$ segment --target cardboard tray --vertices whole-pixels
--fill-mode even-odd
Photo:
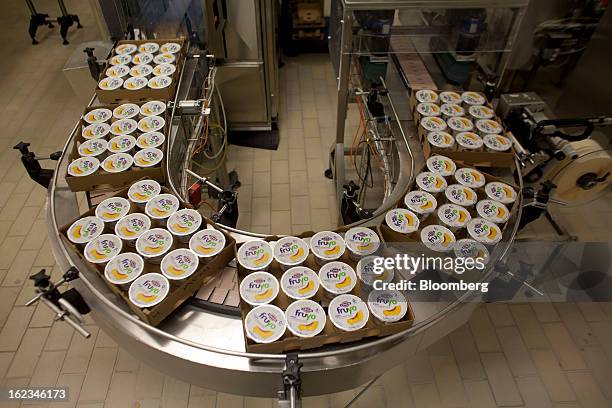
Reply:
[[[161,89],[153,89],[146,87],[139,90],[129,90],[122,87],[115,90],[102,90],[96,85],[95,93],[100,101],[105,103],[134,102],[144,101],[148,99],[167,100],[174,100],[181,71],[187,52],[187,42],[182,38],[174,38],[172,39],[131,40],[124,40],[118,41],[116,45],[127,44],[134,44],[139,45],[148,42],[157,43],[161,45],[168,42],[174,42],[182,44],[182,50],[176,54],[176,70],[172,76],[172,82],[169,87]],[[108,61],[99,79],[106,77],[106,72],[110,66]],[[114,47],[110,58],[115,55],[115,49]]]
[[[308,338],[301,338],[294,335],[287,329],[283,337],[275,342],[264,344],[257,343],[248,338],[245,331],[244,335],[247,352],[276,353],[282,353],[287,351],[312,349],[332,344],[354,342],[370,337],[382,337],[403,331],[411,327],[414,321],[414,313],[409,301],[407,301],[408,310],[406,314],[400,321],[386,324],[378,322],[370,312],[370,317],[366,325],[361,329],[349,332],[339,330],[330,322],[328,315],[323,331],[314,337]],[[292,301],[280,290],[276,299],[271,303],[285,310]],[[322,305],[327,313],[328,300],[324,298],[322,286],[312,299]],[[303,265],[318,273],[320,267],[316,262],[311,252]],[[356,295],[366,301],[367,296],[362,287],[361,283],[358,278],[355,288],[349,293]],[[275,259],[268,270],[273,275],[279,280],[283,273]],[[243,323],[252,307],[240,298],[240,307]],[[339,260],[348,264],[355,270],[357,264],[349,258],[346,252]],[[238,264],[238,275],[239,283],[249,273]],[[300,238],[310,238],[315,232],[306,232],[296,236]],[[268,241],[275,241],[281,238],[274,236],[265,238]],[[339,228],[336,232],[345,232],[347,228]]]
[[[68,165],[66,168],[65,179],[72,192],[85,191],[91,191],[103,186],[106,188],[112,187],[121,188],[133,182],[142,178],[153,179],[162,183],[166,180],[166,169],[169,123],[168,109],[163,116],[166,121],[166,125],[161,131],[167,139],[160,149],[165,154],[162,160],[157,166],[146,168],[141,168],[134,165],[128,170],[120,173],[110,173],[103,170],[101,168],[91,175],[78,177],[72,176],[68,174]],[[86,140],[81,136],[82,127],[88,125],[81,116],[73,145],[68,157],[68,164],[80,157],[78,150],[78,146]],[[114,104],[110,105],[102,105],[87,107],[84,112],[83,116],[90,111],[99,108],[107,108],[112,110],[121,104]],[[143,101],[135,104],[140,106],[147,101]],[[110,140],[112,134],[110,134],[104,139]]]
[[[67,231],[74,221],[83,217],[96,214],[93,208],[60,229],[60,235],[66,244],[79,254],[82,260],[93,269],[107,285],[112,292],[125,301],[130,309],[142,320],[153,326],[158,325],[185,301],[196,293],[202,285],[215,277],[218,271],[227,265],[235,256],[235,240],[207,218],[203,218],[204,222],[214,227],[225,235],[226,241],[226,246],[218,255],[205,264],[201,264],[195,273],[183,280],[177,281],[170,280],[170,290],[166,298],[160,303],[149,308],[139,308],[130,301],[127,290],[106,280],[104,273],[104,267],[87,261],[81,249],[67,238]],[[156,272],[161,273],[158,265],[150,264],[145,259],[145,267],[143,273]],[[189,248],[187,244],[175,240],[172,249],[181,248]],[[127,198],[128,187],[114,195]],[[142,212],[139,208],[132,203],[132,212]],[[124,247],[121,252],[129,252],[133,250],[129,247]],[[167,188],[162,187],[162,193],[171,193]],[[181,202],[181,208],[190,208],[190,206],[184,206]]]

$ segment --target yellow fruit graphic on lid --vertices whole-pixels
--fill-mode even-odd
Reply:
[[[123,225],[120,229],[120,230],[124,236],[128,237],[132,237],[132,236],[136,235],[136,233],[131,231],[130,229],[124,226]]]
[[[314,283],[313,281],[309,281],[305,286],[299,289],[298,288],[298,293],[299,293],[303,295],[307,293],[312,291],[314,288]]]
[[[184,271],[172,265],[171,265],[167,267],[167,272],[173,275],[178,276],[182,275],[184,272]]]
[[[174,223],[172,226],[172,228],[179,232],[184,233],[189,231],[189,229],[188,227],[184,227],[177,223]]]
[[[429,201],[419,207],[424,210],[427,209],[431,208],[433,205],[434,204],[430,201]]]
[[[327,255],[334,255],[339,253],[340,251],[340,246],[337,246],[337,245],[330,249],[324,250],[324,254]]]
[[[473,176],[474,180],[479,181],[481,180],[481,177],[479,173],[475,172],[471,172],[472,176]]]
[[[358,250],[362,251],[371,249],[373,246],[373,242],[372,244],[371,242],[364,245],[359,245],[357,246]]]
[[[94,249],[90,251],[90,255],[94,258],[98,260],[102,260],[106,258],[106,255],[99,252],[98,250]]]
[[[257,266],[264,264],[270,259],[270,255],[266,252],[267,253],[264,253],[257,259],[252,262]]]
[[[494,239],[497,235],[497,229],[495,228],[491,228],[487,236],[489,237],[487,238]]]
[[[363,313],[360,309],[352,318],[348,318],[347,321],[348,324],[352,325],[357,323],[363,320],[364,316],[363,317]]]
[[[401,311],[401,307],[398,305],[396,305],[396,306],[390,309],[387,309],[383,311],[383,314],[386,316],[393,316],[398,315]]]
[[[298,325],[298,329],[304,331],[315,331],[318,327],[318,321],[313,321],[313,322],[306,324],[300,324]]]
[[[452,243],[453,239],[452,238],[449,234],[445,233],[444,234],[442,244],[442,245],[447,246],[451,243]]]
[[[203,246],[199,245],[197,245],[196,248],[197,251],[203,254],[209,254],[213,252],[214,250],[214,248],[207,248]]]
[[[436,178],[436,186],[438,189],[442,188],[444,184],[444,180],[440,178]]]
[[[163,247],[162,246],[154,247],[149,246],[145,246],[144,251],[148,253],[156,254],[161,252],[163,249]]]
[[[155,208],[151,208],[151,212],[156,215],[156,216],[161,217],[165,216],[168,212],[164,210],[162,210]]]
[[[73,236],[76,238],[81,238],[81,233],[82,225],[76,225],[73,231]]]
[[[502,187],[502,188],[508,198],[511,198],[513,196],[513,192],[509,187],[503,186]]]
[[[346,276],[342,282],[336,283],[336,285],[335,286],[340,289],[344,287],[347,287],[351,285],[352,281],[351,277],[347,276]]]
[[[83,174],[83,171],[77,166],[73,166],[73,172],[77,174]]]
[[[139,199],[140,200],[144,200],[148,198],[149,197],[145,195],[138,192],[134,192],[133,194],[135,198]]]
[[[458,218],[461,223],[465,222],[465,221],[467,218],[467,214],[465,212],[461,211],[459,211],[459,218]]]
[[[119,270],[113,268],[111,271],[111,273],[116,279],[121,280],[125,279],[130,275],[121,273]]]
[[[152,295],[154,294],[149,295],[146,295],[142,293],[138,293],[136,297],[138,300],[144,303],[150,303],[154,301],[157,297],[157,295]]]
[[[119,213],[115,213],[103,212],[102,214],[104,218],[113,220],[114,219],[118,218],[120,215]]]
[[[297,261],[303,257],[304,255],[304,250],[301,246],[296,253],[290,256],[290,259],[293,261]]]
[[[504,208],[500,207],[499,206],[497,213],[497,217],[502,219],[504,218],[506,214],[506,210]]]
[[[256,325],[252,329],[252,331],[261,337],[265,339],[270,337],[273,335],[273,331],[263,329]]]
[[[471,201],[474,197],[472,192],[470,190],[466,189],[464,189],[465,194],[467,199]]]
[[[263,293],[257,294],[254,296],[256,301],[263,301],[268,299],[273,296],[273,291],[271,288],[267,288]]]

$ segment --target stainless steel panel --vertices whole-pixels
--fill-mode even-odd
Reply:
[[[246,60],[255,61],[260,61],[264,58],[261,50],[259,33],[260,23],[258,16],[259,12],[259,1],[249,0],[226,0],[227,10],[227,22],[224,32],[227,51],[226,58],[230,61]]]

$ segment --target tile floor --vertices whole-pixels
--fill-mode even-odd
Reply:
[[[52,407],[114,408],[127,407],[274,407],[272,399],[245,398],[202,389],[164,376],[132,358],[90,320],[86,328],[94,335],[86,341],[62,323],[55,323],[45,307],[26,308],[22,304],[34,293],[27,277],[42,267],[59,274],[46,239],[45,192],[27,177],[12,146],[20,140],[30,141],[39,155],[59,149],[83,108],[75,99],[60,69],[79,42],[95,39],[98,35],[86,2],[67,1],[70,10],[79,13],[85,29],[70,34],[72,45],[61,47],[56,30],[47,36],[42,28],[38,47],[30,46],[26,33],[28,16],[26,5],[17,0],[8,0],[0,3],[0,37],[4,54],[0,66],[0,240],[0,386],[70,386],[70,401]],[[470,322],[413,358],[388,372],[359,400],[359,407],[512,407],[612,408],[612,304],[533,304],[489,304],[476,310]],[[285,232],[330,226],[336,218],[332,184],[321,176],[326,166],[327,150],[334,134],[334,83],[330,65],[325,56],[310,56],[288,60],[281,73],[283,91],[281,98],[281,146],[277,152],[257,151],[232,147],[231,157],[242,178],[241,196],[250,196],[251,200],[242,200],[240,226],[262,232]],[[570,209],[560,215],[572,214],[568,227],[584,239],[611,240],[608,227],[588,216],[588,210]],[[358,390],[304,400],[306,407],[342,407]],[[608,196],[591,206],[610,220],[612,196]],[[547,232],[540,223],[528,227],[526,233],[537,236]],[[55,10],[56,3],[50,0],[36,2],[40,10]]]

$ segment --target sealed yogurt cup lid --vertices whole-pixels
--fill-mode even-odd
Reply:
[[[504,183],[500,182],[490,182],[485,185],[485,191],[488,198],[493,200],[498,201],[504,204],[508,204],[512,203],[516,200],[517,194],[515,190],[510,186]]]
[[[468,223],[467,227],[468,233],[470,237],[477,241],[486,245],[493,245],[497,243],[501,240],[502,236],[500,228],[494,223],[481,218],[474,218]]]
[[[199,265],[199,258],[195,253],[188,249],[180,248],[172,251],[165,255],[161,262],[160,268],[164,276],[171,280],[179,280],[184,279],[192,275],[197,269]]]
[[[453,252],[456,258],[482,258],[485,265],[487,263],[490,255],[488,250],[483,244],[472,239],[465,238],[457,241],[453,248]]]
[[[102,123],[106,122],[111,119],[112,113],[109,109],[103,108],[98,108],[90,111],[84,114],[83,118],[87,123],[91,124],[98,123]]]
[[[102,168],[106,171],[110,173],[118,173],[124,171],[128,169],[132,166],[133,162],[133,157],[126,153],[116,153],[107,157],[102,163]]]
[[[138,115],[140,109],[138,105],[131,103],[125,103],[120,105],[113,110],[113,116],[117,119],[128,119]]]
[[[153,74],[156,76],[166,76],[170,77],[176,70],[176,66],[174,64],[164,63],[165,64],[160,64],[155,66],[153,70]]]
[[[153,72],[153,68],[151,65],[147,64],[140,64],[142,65],[137,65],[133,66],[130,70],[130,75],[133,77],[144,77],[149,76]]]
[[[462,93],[461,96],[462,101],[468,105],[483,105],[486,101],[484,97],[484,96],[479,93],[471,91],[467,91]]]
[[[246,316],[244,324],[247,337],[257,343],[271,343],[281,338],[285,333],[287,325],[284,312],[279,308],[273,305],[260,305],[251,310]]]
[[[375,270],[375,261],[378,259],[385,259],[377,256],[368,256],[361,259],[358,263],[356,267],[356,272],[361,282],[368,286],[372,287],[375,281],[379,281],[384,283],[388,283],[392,281],[394,276],[394,270],[392,269],[383,268],[382,273],[377,273]]]
[[[164,44],[160,47],[160,52],[165,53],[169,53],[173,54],[178,53],[181,49],[181,45],[177,43],[173,42],[169,42]]]
[[[343,331],[352,331],[360,329],[366,325],[369,318],[369,311],[365,302],[358,297],[350,294],[343,294],[332,299],[328,307],[329,317],[334,326]]]
[[[439,155],[434,155],[427,159],[426,164],[428,169],[432,172],[440,175],[446,177],[454,174],[456,170],[456,166],[453,160],[445,156]]]
[[[161,76],[156,76],[152,78],[148,81],[148,86],[153,89],[160,89],[168,87],[172,82],[172,81],[171,77],[167,76],[159,75]]]
[[[368,307],[372,314],[379,320],[385,323],[397,322],[403,318],[408,311],[406,299],[402,293],[396,290],[375,290],[369,293],[367,301]]]
[[[401,208],[397,208],[388,211],[385,216],[385,221],[388,226],[393,230],[400,233],[407,234],[414,232],[418,229],[420,223],[418,217],[412,212],[406,209]]]
[[[104,222],[100,219],[94,216],[87,216],[76,221],[70,226],[67,232],[67,236],[70,241],[77,244],[82,244],[86,243],[102,234],[104,227]]]
[[[486,181],[485,177],[482,173],[475,169],[469,168],[460,168],[455,172],[454,177],[456,181],[460,184],[473,188],[479,188],[485,185]]]
[[[84,251],[85,258],[90,262],[95,264],[104,263],[108,261],[120,253],[122,248],[122,242],[120,238],[112,234],[102,234],[90,240],[87,244]]]
[[[446,198],[452,203],[462,206],[470,206],[474,205],[477,201],[477,195],[475,191],[471,188],[463,185],[457,184],[452,184],[446,189],[445,194]]]
[[[153,258],[164,254],[170,249],[173,243],[173,238],[171,233],[162,228],[155,228],[146,231],[137,238],[136,247],[138,253],[145,258]]]
[[[437,252],[447,252],[451,250],[455,243],[456,239],[453,233],[448,228],[438,225],[428,225],[421,230],[421,240],[426,247]]]
[[[169,53],[162,53],[157,55],[156,55],[154,59],[154,63],[159,65],[164,64],[170,64],[175,62],[176,58],[173,54]]]
[[[220,253],[225,246],[226,242],[225,236],[219,231],[211,228],[207,228],[196,232],[191,238],[189,244],[189,248],[200,257],[205,258],[213,257]]]
[[[78,177],[85,176],[89,175],[95,172],[100,166],[99,160],[95,157],[81,157],[71,162],[68,166],[68,174],[72,176]]]
[[[105,152],[108,144],[106,140],[97,138],[99,139],[89,139],[80,144],[78,148],[78,152],[80,156],[87,157],[94,157],[99,155]]]
[[[158,116],[164,113],[166,109],[167,105],[161,101],[154,100],[144,103],[140,108],[140,113],[145,116]]]
[[[490,108],[485,106],[479,105],[473,105],[468,108],[468,110],[469,114],[473,117],[477,119],[490,119],[494,118],[495,114],[493,110]]]
[[[112,134],[117,136],[129,134],[133,132],[137,129],[137,122],[133,119],[121,119],[111,124],[110,130]]]
[[[237,260],[240,265],[245,268],[253,271],[266,269],[269,266],[273,259],[273,250],[269,243],[261,240],[252,240],[246,242],[241,245],[237,252]]]
[[[444,103],[440,108],[441,112],[445,115],[451,117],[458,117],[463,116],[465,115],[465,111],[460,105],[452,103]]]
[[[115,234],[121,238],[127,240],[135,240],[146,231],[150,229],[151,225],[151,221],[149,217],[141,213],[133,213],[125,216],[118,221],[115,225]]]
[[[445,131],[447,127],[446,122],[442,118],[435,116],[429,116],[421,119],[420,124],[425,130],[429,132],[440,131]]]
[[[447,120],[447,124],[450,129],[456,132],[469,132],[473,130],[474,126],[471,120],[467,118],[463,117],[452,117]]]
[[[152,198],[156,196],[161,193],[161,188],[160,184],[156,181],[152,180],[141,180],[136,182],[129,188],[128,193],[128,197],[132,202],[139,203],[146,203]]]
[[[436,131],[428,133],[427,138],[428,142],[432,145],[439,148],[451,148],[454,144],[454,140],[453,136],[446,132],[439,131]]]
[[[319,288],[319,279],[317,274],[312,269],[301,266],[297,266],[289,269],[282,275],[280,284],[283,291],[287,296],[293,299],[307,299],[313,297],[317,292]]]
[[[142,275],[132,282],[128,291],[130,301],[137,306],[141,308],[147,308],[156,305],[165,299],[169,291],[170,285],[168,279],[164,276],[158,273],[148,273],[143,275]]]
[[[136,144],[136,140],[133,136],[129,135],[119,135],[121,136],[116,136],[109,141],[107,147],[110,152],[115,153],[122,153],[127,152],[133,149]]]
[[[144,133],[161,130],[165,125],[165,119],[161,117],[157,116],[147,116],[143,118],[138,122],[138,129]]]
[[[461,95],[455,92],[451,91],[445,91],[440,94],[440,100],[444,103],[451,103],[456,104],[461,103],[462,100]]]
[[[446,180],[439,174],[433,172],[427,171],[419,173],[416,177],[416,184],[421,190],[426,191],[432,193],[436,193],[444,191],[447,185]]]
[[[154,60],[153,54],[146,52],[141,52],[134,55],[133,55],[132,59],[132,63],[136,65],[147,64],[148,64]]]
[[[279,291],[279,284],[276,278],[271,273],[259,271],[261,272],[254,272],[246,275],[241,282],[239,290],[241,298],[250,305],[255,306],[271,303],[277,296]]]
[[[510,218],[510,213],[507,207],[503,203],[493,200],[487,199],[477,202],[476,208],[478,216],[488,221],[496,223],[504,223]]]
[[[471,219],[471,215],[465,208],[455,204],[444,204],[439,207],[437,212],[439,220],[445,225],[450,227],[457,228],[465,227]]]
[[[142,53],[150,53],[152,54],[157,52],[160,48],[159,44],[152,42],[142,43],[138,48],[138,50]]]
[[[144,262],[141,256],[135,253],[127,252],[118,255],[108,262],[105,267],[105,276],[108,281],[116,285],[125,284],[131,282],[140,276],[144,267]]]
[[[326,314],[323,308],[317,303],[311,300],[299,300],[290,304],[285,312],[288,330],[296,336],[308,338],[316,336],[318,334],[324,329],[326,321]]]
[[[106,123],[97,123],[93,124],[90,124],[82,129],[81,135],[86,139],[104,138],[110,131],[110,125]]]
[[[404,202],[406,206],[411,210],[418,214],[426,214],[434,212],[437,206],[437,202],[435,198],[429,193],[425,191],[410,191],[404,198]]]
[[[416,111],[423,116],[440,116],[440,107],[434,103],[419,103],[416,108]]]
[[[464,148],[469,149],[478,149],[483,146],[483,142],[481,138],[476,134],[472,132],[461,132],[456,135],[456,141],[458,145]]]
[[[133,53],[137,51],[137,46],[134,44],[127,43],[129,44],[120,44],[116,47],[115,48],[115,53],[119,55],[128,55]]]
[[[335,261],[327,263],[321,267],[318,274],[320,283],[326,291],[336,295],[348,293],[355,287],[357,278],[355,272],[351,266],[343,262]]]
[[[165,219],[169,217],[178,210],[180,204],[178,198],[171,194],[158,194],[150,199],[147,203],[145,207],[145,213],[150,217],[154,219]]]
[[[122,197],[112,197],[104,200],[96,206],[95,213],[96,216],[106,222],[111,222],[116,221],[123,217],[127,215],[130,210],[130,204],[128,200]]]
[[[132,58],[130,55],[126,54],[122,54],[118,55],[112,56],[109,62],[112,66],[122,65],[126,65],[132,62]]]
[[[280,239],[274,244],[274,258],[279,263],[287,266],[298,265],[305,261],[309,253],[309,248],[305,241],[296,237],[288,236]]]
[[[136,141],[136,145],[140,148],[143,149],[161,146],[165,140],[165,136],[160,132],[148,132],[140,135]]]
[[[313,235],[310,240],[310,248],[313,254],[318,257],[325,260],[334,260],[339,258],[344,254],[346,245],[344,239],[337,233],[329,231],[320,231]]]
[[[125,76],[130,73],[130,68],[126,65],[114,65],[109,67],[106,71],[106,76],[111,77],[116,77],[120,78]]]
[[[497,121],[489,119],[482,119],[477,121],[476,122],[476,127],[481,134],[498,134],[502,132],[502,127]]]
[[[147,148],[137,152],[134,156],[134,163],[139,167],[151,167],[156,165],[162,161],[163,157],[163,153],[160,149],[154,148]]]
[[[202,217],[200,213],[192,209],[181,209],[171,215],[168,220],[167,227],[174,235],[183,236],[191,234],[198,230],[202,223]]]
[[[147,85],[148,81],[146,77],[140,76],[132,76],[124,81],[123,86],[125,89],[132,90],[138,90],[143,88]]]
[[[123,84],[124,82],[122,78],[116,77],[106,77],[99,81],[98,85],[100,89],[105,90],[114,90],[120,88]]]
[[[376,232],[369,228],[363,227],[355,227],[348,230],[345,235],[345,241],[346,245],[352,253],[362,256],[370,255],[378,251],[380,244],[380,239]]]
[[[512,142],[507,138],[501,135],[497,134],[486,134],[483,138],[484,145],[488,148],[492,150],[503,152],[510,150],[512,146]]]
[[[434,103],[438,101],[438,94],[431,90],[422,89],[424,90],[418,90],[415,94],[415,98],[418,102],[423,103]]]

